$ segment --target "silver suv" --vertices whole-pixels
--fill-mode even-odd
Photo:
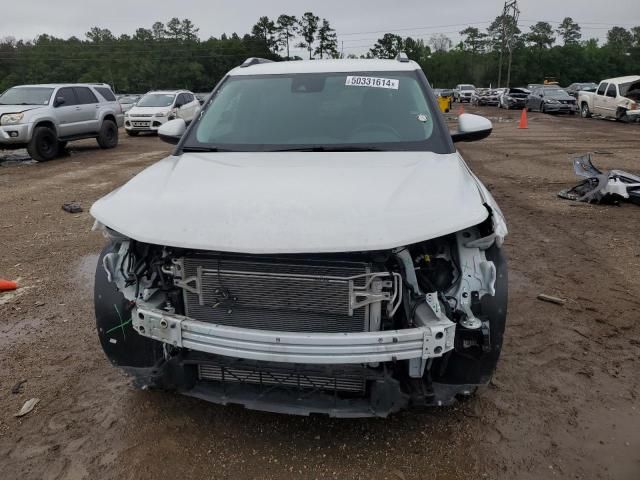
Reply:
[[[45,84],[18,86],[9,89],[0,96],[0,149],[13,149],[26,148],[31,157],[40,162],[54,159],[70,140],[96,138],[100,148],[115,148],[118,143],[118,128],[123,125],[123,112],[110,87],[105,84]]]

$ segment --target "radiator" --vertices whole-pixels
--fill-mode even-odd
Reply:
[[[184,290],[185,315],[199,321],[244,328],[294,332],[322,332],[326,333],[359,332],[379,329],[382,298],[374,298],[369,289],[379,293],[393,285],[392,280],[371,278],[372,266],[365,262],[302,260],[258,256],[254,257],[216,256],[194,255],[174,261],[180,277],[175,283]],[[354,301],[355,292],[364,297],[361,303]]]

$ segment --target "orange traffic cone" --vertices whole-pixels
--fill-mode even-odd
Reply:
[[[0,279],[0,292],[5,291],[16,290],[17,288],[17,283],[13,281],[3,280],[5,279]]]
[[[458,111],[458,115],[461,115],[465,113],[465,112],[464,108],[462,104],[461,103]]]
[[[519,125],[518,129],[528,129],[528,125],[527,110],[526,108],[523,108]]]

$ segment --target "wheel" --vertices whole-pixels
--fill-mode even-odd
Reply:
[[[540,112],[542,113],[546,113],[544,104],[542,102],[540,105]]]
[[[618,109],[616,113],[616,120],[619,122],[625,123],[629,123],[630,119],[628,115],[626,114],[626,110],[622,109]]]
[[[48,127],[41,126],[35,128],[31,141],[27,144],[27,150],[30,156],[35,160],[42,162],[51,160],[58,155],[59,149],[58,139],[54,130]]]
[[[591,118],[591,113],[588,105],[586,102],[581,105],[581,111],[580,109],[581,117],[584,118]]]
[[[128,130],[126,130],[127,135],[132,137],[136,137],[138,136],[140,132],[136,131]]]
[[[101,149],[108,149],[116,147],[118,143],[118,130],[117,126],[113,121],[109,120],[104,120],[99,134],[97,138],[97,142]]]

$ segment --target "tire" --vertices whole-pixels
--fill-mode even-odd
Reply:
[[[581,106],[581,108],[580,113],[582,118],[591,118],[591,116],[592,116],[588,105],[585,101]]]
[[[545,112],[546,114],[546,110],[545,107],[543,103],[541,103],[540,106],[540,112],[544,114]]]
[[[101,149],[108,149],[115,148],[118,143],[118,130],[117,126],[113,121],[109,120],[104,120],[97,138],[97,142]]]
[[[127,135],[132,137],[136,137],[138,136],[140,132],[136,131],[128,130],[126,130]]]
[[[59,143],[55,131],[49,127],[41,126],[35,128],[31,139],[27,146],[27,151],[31,157],[39,162],[49,161],[55,158],[59,152]]]

